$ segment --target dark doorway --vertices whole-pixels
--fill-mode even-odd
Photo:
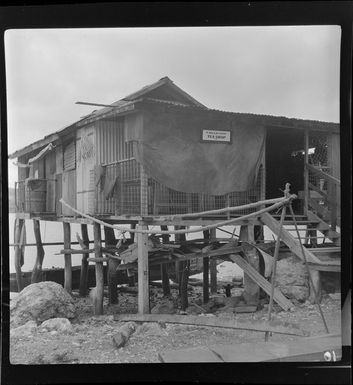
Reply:
[[[266,142],[266,199],[273,198],[282,196],[286,182],[290,183],[290,192],[301,196],[300,191],[304,190],[304,131],[284,128],[268,128]],[[302,205],[299,199],[293,202],[293,208],[296,212],[300,211]]]

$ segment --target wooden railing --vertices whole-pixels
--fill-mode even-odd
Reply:
[[[305,162],[305,181],[306,188],[304,197],[306,209],[315,211],[321,218],[330,224],[332,229],[335,230],[337,225],[340,226],[340,180],[325,172],[321,169]]]

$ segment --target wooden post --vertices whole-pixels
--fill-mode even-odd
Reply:
[[[146,314],[150,312],[149,299],[149,278],[148,255],[148,234],[137,233],[138,255],[138,310],[139,314]],[[138,228],[144,230],[149,228],[142,222],[140,222]]]
[[[130,237],[133,243],[135,240],[135,234],[136,233],[132,232],[130,233]],[[135,223],[131,223],[131,229],[135,229],[136,228],[136,224]]]
[[[18,289],[18,293],[22,290],[24,286],[23,281],[21,268],[22,264],[21,263],[22,253],[20,245],[21,233],[24,222],[24,220],[22,219],[16,218],[15,225],[14,244],[15,242],[15,263],[16,277]]]
[[[210,258],[210,285],[211,293],[217,293],[217,258],[213,257],[215,258]],[[210,236],[211,240],[215,239],[216,237],[216,229],[214,228],[215,229],[210,229]]]
[[[315,295],[315,291],[316,293],[318,303],[320,303],[322,294],[321,289],[321,281],[320,272],[317,270],[313,269],[309,269],[309,273],[311,277],[311,281],[309,278],[309,290],[310,288],[309,295],[309,301],[313,304],[317,303],[316,302]]]
[[[32,271],[31,282],[32,283],[36,283],[41,281],[42,266],[45,252],[42,243],[40,229],[40,224],[39,220],[33,219],[33,226],[37,249],[37,254],[35,264]]]
[[[95,263],[96,285],[95,301],[94,306],[94,315],[103,315],[103,306],[104,284],[103,262],[97,260]],[[101,228],[100,224],[95,223],[93,224],[94,236],[94,240],[95,258],[102,258],[101,246]]]
[[[87,258],[88,260],[89,255],[84,253],[82,255],[81,267],[80,276],[80,281],[79,294],[83,297],[87,295],[88,285],[88,268],[89,264]],[[89,247],[89,239],[88,235],[87,224],[81,224],[82,245],[80,246],[84,249],[88,249]]]
[[[250,244],[254,243],[254,225],[250,224],[246,225],[242,225],[240,230],[240,234],[239,238],[242,242],[242,246],[246,256],[246,258],[250,265],[254,268],[259,272],[260,268],[259,263],[259,256],[258,256],[255,248]],[[243,296],[247,304],[258,305],[260,289],[258,285],[244,272],[244,292]]]
[[[108,288],[108,294],[109,304],[118,304],[118,291],[117,287],[118,283],[117,274],[117,268],[121,261],[114,259],[110,258],[108,262],[107,276]],[[105,239],[105,247],[107,248],[110,246],[116,246],[116,241],[115,234],[113,229],[108,227],[104,227]]]
[[[204,259],[203,257],[203,302],[206,303],[209,301],[209,257],[205,257]],[[204,236],[204,239],[208,239],[210,238],[210,234],[207,230],[203,232]]]
[[[141,212],[141,216],[149,215],[148,214],[148,177],[146,173],[142,164],[140,166],[140,196]]]
[[[70,295],[71,294],[72,288],[72,261],[71,254],[64,254],[65,265],[64,270],[64,287],[67,291]],[[71,247],[71,230],[70,223],[68,222],[63,222],[64,242],[64,249],[70,249]]]
[[[308,210],[309,192],[309,172],[306,166],[309,162],[309,131],[307,128],[304,132],[304,215],[307,215]]]
[[[187,289],[189,274],[189,270],[190,262],[188,261],[180,261],[178,264],[178,275],[179,289],[179,293],[181,300],[181,306],[182,310],[185,310],[188,306],[188,296]],[[177,240],[181,242],[186,241],[186,234],[177,234],[176,236],[175,234],[176,240]],[[175,228],[178,229],[185,229],[185,226],[179,226]]]
[[[161,277],[162,281],[163,295],[165,296],[170,295],[170,287],[168,269],[168,265],[166,264],[161,264]],[[163,234],[162,237],[163,244],[168,244],[169,242],[169,235],[167,234]],[[166,231],[168,230],[168,226],[161,225],[161,229],[162,231]]]

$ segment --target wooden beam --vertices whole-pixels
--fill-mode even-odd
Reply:
[[[22,266],[22,251],[20,246],[21,234],[22,229],[24,224],[24,220],[22,219],[16,218],[15,225],[14,244],[15,242],[15,267],[17,284],[18,288],[18,292],[20,292],[24,287],[21,268]]]
[[[288,246],[291,251],[303,261],[302,249],[301,248],[298,240],[296,240],[284,227],[282,230],[281,237],[282,241]],[[269,213],[263,213],[261,217],[262,222],[266,225],[276,234],[278,234],[280,226],[278,221],[272,217]],[[307,249],[304,246],[304,251],[306,258],[308,262],[320,264],[322,262]]]
[[[252,246],[255,244],[254,235],[254,226],[251,224],[247,225],[241,226],[239,239],[242,243],[243,252],[244,252],[249,263],[258,273],[259,271],[259,257],[256,248]],[[254,281],[244,270],[244,291],[243,295],[245,300],[247,304],[254,305],[258,305],[259,299],[260,289],[256,281]]]
[[[37,254],[35,264],[32,271],[31,282],[32,283],[36,283],[41,281],[42,266],[45,252],[42,243],[40,229],[40,223],[39,221],[34,219],[33,221],[33,225],[34,233],[36,241],[37,249]]]
[[[148,254],[148,235],[143,233],[137,233],[138,255],[138,310],[139,314],[146,314],[150,312],[149,297],[149,277]],[[148,228],[142,221],[137,228],[144,230]]]
[[[207,303],[209,300],[209,258],[208,256],[203,258],[203,303]],[[210,239],[210,235],[209,231],[205,231],[203,233],[205,241]]]
[[[230,320],[216,317],[198,316],[157,314],[146,314],[142,315],[138,314],[114,314],[114,320],[120,322],[126,322],[130,321],[137,322],[161,322],[175,324],[182,324],[199,326],[246,330],[259,331],[263,332],[268,331],[273,333],[302,336],[306,336],[308,333],[300,329],[298,325],[288,322],[282,322],[278,320],[267,321],[257,320],[238,320],[234,319]]]
[[[230,255],[230,259],[234,262],[249,275],[250,278],[258,285],[269,295],[271,294],[271,284],[256,270],[246,261],[239,255],[233,254],[235,255]],[[273,299],[279,304],[283,310],[287,310],[295,306],[276,288],[274,288],[274,294]]]
[[[95,256],[97,260],[95,264],[96,286],[96,296],[94,306],[94,315],[103,315],[103,308],[104,286],[104,278],[103,261],[99,261],[100,258],[102,258],[101,245],[101,226],[95,222],[93,226],[94,234]]]
[[[170,287],[169,276],[167,266],[166,264],[161,264],[161,275],[162,281],[163,295],[166,296],[170,295],[171,291],[170,292]],[[162,237],[163,244],[168,244],[169,242],[169,235],[165,234],[163,234]],[[168,226],[161,226],[161,230],[163,231],[167,231],[168,230]]]
[[[118,286],[117,268],[121,262],[114,258],[109,258],[107,273],[108,290],[108,294],[109,304],[118,304],[118,291],[117,284]],[[117,242],[116,241],[114,230],[105,226],[104,225],[105,241],[105,247],[107,248],[111,247],[115,247]]]
[[[88,255],[84,253],[82,255],[81,265],[80,278],[79,294],[83,297],[87,295],[88,289],[88,266],[89,264],[87,258],[88,260]],[[81,224],[81,229],[82,241],[79,237],[78,234],[76,235],[81,247],[84,250],[89,248],[90,241],[89,240],[88,233],[87,224]]]
[[[305,165],[306,170],[307,169],[315,173],[323,178],[329,182],[331,182],[339,186],[341,185],[341,181],[338,179],[324,172],[318,168],[307,163]]]
[[[64,287],[67,291],[67,292],[71,294],[72,288],[72,261],[71,254],[65,252],[64,257],[65,262],[64,275]],[[64,249],[71,249],[71,230],[70,223],[67,222],[63,222],[64,244]]]
[[[210,268],[210,290],[212,294],[217,293],[217,258],[210,258],[209,266]],[[211,229],[210,232],[210,239],[212,240],[216,239],[216,229]]]

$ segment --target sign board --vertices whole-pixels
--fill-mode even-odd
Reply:
[[[209,130],[203,129],[202,132],[202,141],[218,142],[227,143],[231,143],[231,131],[217,130]]]

